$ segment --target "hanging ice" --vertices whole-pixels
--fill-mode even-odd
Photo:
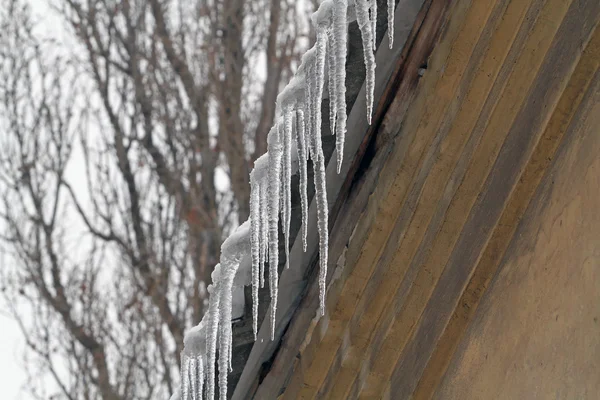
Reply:
[[[305,134],[304,111],[301,109],[296,109],[296,118],[297,148],[299,163],[299,173],[300,187],[299,187],[301,203],[302,240],[303,246],[303,251],[306,252],[307,246],[307,240],[308,224],[307,220],[308,212],[307,181],[307,174],[306,143]]]
[[[268,138],[269,167],[268,176],[269,194],[268,192],[269,202],[268,212],[269,216],[269,282],[271,298],[271,339],[274,340],[276,310],[278,291],[278,275],[279,253],[278,230],[279,214],[281,166],[283,147],[279,136],[277,127],[273,127],[269,133]]]
[[[191,357],[188,361],[189,369],[188,368],[189,375],[191,395],[191,400],[196,400],[197,396],[198,379],[198,371],[195,357]]]
[[[284,122],[283,151],[282,162],[283,176],[284,180],[283,185],[284,218],[283,223],[284,247],[286,258],[286,268],[289,268],[290,264],[289,255],[289,240],[291,216],[291,166],[292,118],[292,107],[286,106],[284,113]]]
[[[189,366],[188,361],[186,356],[182,354],[181,359],[181,378],[182,392],[183,400],[189,400],[189,388],[190,384],[189,379],[189,372],[188,374]]]
[[[201,355],[196,358],[198,365],[198,394],[197,399],[202,399],[202,394],[204,390],[204,380],[205,378],[204,365],[206,362],[206,356]]]
[[[251,246],[252,260],[252,275],[251,279],[252,285],[253,332],[256,341],[258,326],[258,291],[263,271],[263,267],[265,260],[265,246],[266,238],[264,237],[266,224],[265,218],[266,210],[263,210],[266,200],[266,191],[267,181],[266,181],[268,162],[268,155],[266,154],[257,159],[253,170],[250,175],[251,190],[250,203]]]
[[[335,128],[336,138],[337,166],[337,172],[340,173],[343,159],[344,142],[345,140],[347,115],[346,112],[346,74],[347,40],[347,14],[348,4],[347,0],[334,0],[333,19],[332,23],[333,36],[335,40],[332,47],[335,54],[335,71],[334,75],[335,85],[335,102],[337,120]]]
[[[330,130],[336,135],[337,173],[341,170],[347,122],[346,95],[347,22],[356,19],[360,28],[364,53],[367,113],[368,122],[371,123],[374,102],[376,29],[377,25],[377,0],[324,0],[311,18],[317,32],[317,41],[314,47],[306,52],[295,75],[277,99],[278,106],[275,125],[268,134],[268,153],[256,160],[254,169],[251,174],[250,220],[241,225],[222,245],[221,263],[216,266],[212,276],[213,284],[209,286],[209,309],[203,321],[185,336],[182,357],[182,381],[171,399],[200,400],[205,386],[208,399],[214,400],[216,354],[219,347],[219,399],[226,399],[228,370],[232,369],[232,294],[238,292],[248,281],[252,284],[253,314],[253,330],[256,339],[258,328],[258,288],[264,286],[265,264],[269,262],[268,280],[271,298],[271,339],[274,339],[278,291],[279,244],[278,233],[280,214],[285,239],[286,265],[290,265],[289,255],[291,211],[291,179],[293,159],[297,152],[300,181],[300,198],[302,214],[302,241],[305,252],[307,245],[308,208],[307,185],[307,159],[313,162],[320,261],[319,278],[320,300],[320,313],[324,314],[328,253],[328,208],[324,157],[321,139],[321,108],[326,73],[330,108],[329,113]],[[389,48],[393,45],[395,0],[387,0]]]
[[[250,208],[251,234],[252,269],[252,296],[253,302],[252,306],[253,312],[253,329],[255,341],[257,334],[257,317],[259,278],[259,274],[261,259],[260,254],[261,252],[260,233],[260,182],[253,178],[254,169],[250,179],[251,185]]]
[[[268,260],[268,182],[264,178],[260,185],[260,220],[261,242],[261,246],[262,260],[259,267],[259,273],[260,287],[264,289],[264,267]],[[266,166],[268,166],[268,159],[265,159]]]
[[[337,100],[336,95],[336,87],[335,89],[336,81],[335,76],[337,67],[336,64],[335,50],[336,44],[336,39],[332,28],[330,27],[327,31],[327,55],[326,60],[327,64],[328,86],[329,110],[330,130],[334,135],[335,130],[337,106],[336,103]],[[332,21],[332,17],[330,17],[330,25]]]
[[[355,0],[355,5],[357,21],[361,32],[365,65],[366,69],[366,75],[365,79],[366,83],[366,87],[367,119],[369,124],[371,124],[372,112],[374,100],[375,70],[375,58],[372,49],[372,43],[374,34],[373,27],[369,18],[369,4],[367,0]]]
[[[317,13],[313,14],[312,19],[317,28],[316,57],[314,61],[315,69],[315,91],[312,101],[319,103],[315,110],[315,125],[311,140],[314,144],[316,154],[313,158],[314,173],[317,210],[317,223],[319,235],[319,253],[320,265],[319,278],[320,300],[320,309],[321,315],[324,315],[325,305],[325,287],[327,270],[328,254],[328,208],[326,188],[325,165],[325,161],[321,144],[321,113],[320,100],[322,96],[324,81],[324,71],[327,31],[330,14],[328,13],[333,5],[329,0],[322,3]]]
[[[242,260],[245,255],[251,253],[250,226],[249,221],[246,221],[235,230],[223,243],[221,247],[221,256],[220,261],[221,271],[219,297],[219,330],[220,334],[219,351],[219,391],[221,400],[226,400],[227,396],[227,386],[228,374],[231,368],[232,342],[232,327],[231,323],[232,309],[232,293],[234,281]]]
[[[316,50],[315,59],[312,64],[314,65],[314,77],[309,77],[314,80],[314,90],[311,101],[313,109],[314,118],[313,125],[314,123],[313,141],[314,151],[318,152],[317,147],[321,148],[321,99],[322,101],[325,73],[325,63],[327,40],[327,32],[330,22],[332,3],[326,0],[321,5],[317,11],[312,16],[313,23],[316,27],[317,31]]]
[[[206,315],[199,324],[186,333],[184,340],[184,349],[181,356],[182,360],[182,376],[181,383],[183,400],[194,400],[201,399],[202,395],[205,377],[205,372],[204,367],[207,347],[206,338],[207,338],[206,325],[208,319]]]
[[[393,46],[394,32],[394,24],[395,4],[395,0],[387,0],[388,25],[388,31],[389,47],[391,50]]]
[[[312,60],[314,53],[314,49],[310,49],[303,57],[296,76],[292,80],[294,83],[294,93],[296,114],[295,127],[297,152],[299,163],[299,173],[300,183],[299,187],[301,202],[302,240],[304,252],[307,248],[308,208],[307,183],[308,181],[307,170],[307,161],[310,156],[310,133],[312,130],[312,118],[313,109],[310,104],[313,88],[313,82],[310,78],[312,71],[309,60]]]
[[[280,180],[279,178],[280,186],[279,211],[281,220],[285,220],[285,213],[286,211],[284,205],[285,186],[284,177],[284,172],[285,174],[283,163],[283,152],[282,154],[282,158],[280,162]],[[283,117],[279,115],[275,124],[277,131],[277,135],[280,139],[283,145],[284,126],[283,121]]]
[[[306,86],[305,109],[308,114],[308,122],[305,126],[305,132],[308,131],[308,133],[305,137],[307,138],[306,146],[307,150],[307,159],[313,157],[314,149],[314,144],[311,139],[313,136],[313,131],[315,128],[315,109],[316,95],[315,97],[316,84],[314,58],[316,57],[316,47],[314,46],[306,52],[302,57],[301,62],[301,69],[304,73],[305,84]],[[320,110],[320,98],[318,101]]]
[[[207,323],[206,339],[207,377],[207,400],[213,400],[215,391],[215,372],[216,354],[219,326],[219,313],[221,269],[220,264],[217,264],[211,275],[213,283],[208,286],[207,290],[209,294],[209,308],[206,315]]]
[[[305,87],[304,80],[295,75],[289,83],[277,98],[278,110],[283,116],[283,123],[284,127],[282,131],[284,135],[280,138],[283,143],[283,149],[282,166],[284,183],[283,188],[283,196],[284,210],[283,231],[285,240],[286,262],[287,267],[289,268],[289,232],[291,220],[291,192],[292,158],[293,136],[294,132],[297,137],[302,137],[304,133],[298,131],[298,127],[293,124],[293,118],[295,111],[302,107],[305,96]],[[302,165],[305,169],[306,160],[299,160],[299,166],[302,175]]]

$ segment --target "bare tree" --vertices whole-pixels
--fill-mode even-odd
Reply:
[[[200,320],[206,304],[206,289],[224,236],[248,215],[248,175],[253,160],[265,150],[266,134],[273,121],[276,94],[297,65],[299,55],[308,44],[305,12],[292,0],[58,0],[51,5],[66,39],[60,40],[39,34],[27,1],[11,0],[0,11],[0,223],[3,263],[0,274],[6,305],[21,327],[29,349],[26,364],[32,379],[30,391],[39,398],[48,398],[42,376],[50,375],[58,388],[57,399],[159,399],[171,394],[178,379],[178,359],[185,331]]]

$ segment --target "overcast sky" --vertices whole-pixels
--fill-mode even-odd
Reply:
[[[21,392],[21,389],[25,383],[26,379],[26,375],[21,363],[22,353],[24,345],[20,331],[16,323],[4,315],[0,314],[0,376],[1,398],[8,400],[28,400],[32,398]]]

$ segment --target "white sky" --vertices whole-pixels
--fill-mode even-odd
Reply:
[[[20,361],[23,353],[24,345],[21,333],[18,326],[15,321],[1,314],[0,315],[0,385],[2,393],[2,399],[11,400],[28,400],[33,398],[21,390],[26,382],[26,374]]]

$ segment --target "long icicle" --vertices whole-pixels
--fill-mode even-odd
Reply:
[[[264,280],[265,270],[264,272],[265,265],[268,261],[268,247],[269,243],[268,232],[268,182],[264,176],[260,184],[260,215],[261,237],[261,243],[262,261],[259,266],[259,272],[260,288],[264,288]]]
[[[228,375],[232,369],[232,324],[233,284],[243,256],[251,252],[251,225],[249,221],[245,221],[225,240],[221,246],[221,255],[220,259],[221,273],[219,297],[219,325],[221,334],[219,346],[219,388],[220,400],[227,400],[227,389]]]
[[[347,16],[348,0],[334,0],[333,19],[333,34],[336,39],[334,49],[336,61],[335,83],[335,101],[337,109],[336,136],[337,168],[337,173],[340,173],[343,160],[343,155],[347,121],[346,106],[346,68],[347,46]]]
[[[300,194],[301,203],[302,235],[303,251],[306,252],[307,248],[308,218],[308,207],[307,184],[307,171],[306,148],[304,113],[302,109],[296,109],[296,115],[297,149],[299,162]]]
[[[278,275],[279,253],[278,233],[279,211],[280,193],[281,163],[283,147],[276,127],[271,130],[268,136],[269,168],[268,174],[269,178],[269,280],[271,299],[271,340],[274,340],[278,291]]]
[[[394,24],[395,4],[395,0],[387,0],[388,23],[388,30],[389,48],[391,49],[393,48],[394,32]]]
[[[215,374],[216,352],[219,327],[219,320],[218,315],[220,296],[220,286],[219,282],[221,278],[220,264],[217,264],[212,274],[212,278],[213,284],[208,286],[208,291],[210,295],[207,322],[206,355],[207,353],[207,400],[214,400],[215,390]]]
[[[308,117],[306,127],[307,133],[306,137],[308,138],[307,143],[307,157],[312,159],[314,150],[312,141],[310,139],[314,136],[315,122],[315,108],[313,105],[314,94],[316,90],[316,84],[314,63],[311,61],[316,55],[316,50],[314,46],[313,48],[309,49],[302,58],[302,63],[306,63],[305,71],[306,91],[305,108],[308,113]]]
[[[219,324],[221,333],[219,347],[219,386],[220,400],[227,400],[227,386],[230,363],[230,357],[231,333],[232,335],[231,327],[232,289],[233,278],[231,279],[224,279],[222,283],[220,304],[220,317]],[[226,266],[226,268],[232,268],[232,266]]]
[[[189,376],[188,369],[189,371],[188,357],[182,354],[181,359],[181,374],[182,400],[189,400],[190,385]]]
[[[374,99],[375,73],[375,58],[372,50],[373,32],[369,17],[369,4],[367,0],[355,0],[357,21],[361,32],[363,47],[364,59],[366,70],[366,75],[365,79],[366,83],[367,120],[370,125],[371,123]]]
[[[195,358],[188,358],[188,369],[190,385],[191,393],[191,400],[197,400],[197,367]]]
[[[280,168],[280,176],[279,180],[280,184],[280,194],[279,205],[280,217],[283,222],[286,218],[285,214],[287,210],[284,206],[285,184],[284,179],[285,169],[283,163],[283,152],[282,156]],[[276,123],[277,128],[278,136],[282,142],[283,146],[284,127],[283,118],[279,118],[279,122]]]
[[[251,232],[252,262],[252,330],[254,333],[254,340],[256,340],[256,336],[258,329],[258,293],[259,279],[258,275],[260,270],[261,256],[262,248],[260,227],[260,190],[261,184],[256,175],[255,168],[250,174],[250,220]]]
[[[325,291],[328,257],[328,208],[326,187],[325,166],[325,162],[321,142],[321,112],[320,101],[322,97],[324,82],[324,71],[326,44],[327,37],[325,25],[317,23],[317,54],[315,62],[316,76],[316,90],[313,98],[313,102],[317,103],[315,115],[315,129],[313,139],[316,155],[313,159],[313,167],[315,171],[315,183],[317,206],[317,220],[319,236],[319,247],[320,269],[319,273],[320,305],[320,309],[321,315],[324,315],[325,305]]]
[[[330,132],[335,135],[336,115],[337,111],[336,82],[335,74],[337,69],[336,64],[335,50],[336,46],[336,40],[333,29],[327,29],[327,55],[326,59],[327,63],[328,83],[329,112],[330,126]]]
[[[285,217],[283,222],[284,246],[286,258],[286,268],[290,268],[289,251],[291,213],[291,171],[292,167],[291,159],[292,137],[292,111],[291,107],[287,107],[284,111],[284,120],[283,153],[282,162],[284,169],[284,196],[283,196],[285,212]]]
[[[197,399],[202,400],[203,400],[203,394],[205,374],[204,365],[204,358],[201,354],[199,357],[198,355],[196,360],[197,368],[197,388],[198,394]]]
[[[187,394],[184,395],[184,398],[195,400],[202,399],[202,385],[205,377],[203,368],[200,372],[201,364],[197,361],[206,354],[207,346],[207,332],[208,314],[205,314],[199,324],[195,326],[186,333],[183,339],[184,347],[182,353],[182,382],[181,386]],[[209,289],[212,291],[212,284]]]

